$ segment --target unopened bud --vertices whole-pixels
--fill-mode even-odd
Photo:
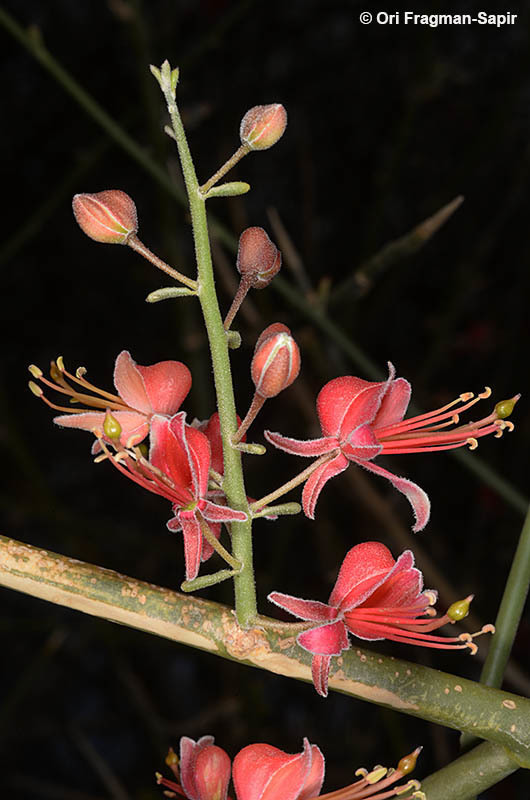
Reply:
[[[97,193],[75,195],[72,203],[73,211],[77,222],[85,234],[96,241],[104,243],[126,244],[129,237],[137,232],[138,227],[136,207],[132,199],[124,192],[120,190],[107,190]]]
[[[253,150],[264,150],[270,148],[280,139],[284,132],[287,124],[287,113],[282,104],[257,105],[250,109],[243,117],[240,127],[240,134],[241,142]]]
[[[300,368],[300,354],[298,346],[285,325],[279,323],[275,323],[264,330],[257,342],[251,366],[252,379],[256,387],[256,392],[262,397],[267,398],[275,396],[290,385],[297,378]]]
[[[198,753],[194,766],[194,778],[197,800],[225,800],[227,796],[228,786],[231,774],[231,762],[229,757],[223,749],[215,745],[211,745],[206,747]]]
[[[241,276],[254,288],[265,288],[281,268],[281,254],[262,227],[249,227],[240,235],[236,266]]]

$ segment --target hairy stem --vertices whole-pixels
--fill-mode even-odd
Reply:
[[[321,456],[308,467],[292,479],[265,496],[253,502],[251,506],[251,511],[259,511],[271,502],[277,499],[307,480],[318,467],[336,457],[338,450],[334,450]]]
[[[210,346],[223,446],[224,466],[223,488],[229,507],[248,513],[247,522],[232,522],[231,527],[233,556],[242,566],[240,572],[234,577],[236,614],[241,627],[250,627],[257,613],[256,597],[252,553],[252,525],[244,483],[240,452],[232,447],[231,438],[236,432],[238,427],[227,340],[219,308],[215,287],[205,204],[205,200],[200,191],[191,155],[180,115],[172,92],[166,87],[164,92],[177,145],[189,201],[198,271],[199,296]]]

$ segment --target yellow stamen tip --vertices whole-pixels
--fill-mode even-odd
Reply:
[[[427,590],[423,593],[428,602],[429,606],[433,606],[436,604],[438,596],[437,592],[433,590]]]
[[[178,766],[179,762],[179,758],[175,752],[172,748],[170,748],[166,757],[165,762],[167,766]]]
[[[42,397],[43,393],[42,389],[34,382],[29,380],[28,384],[29,388],[34,395],[38,397]]]
[[[83,378],[87,371],[86,367],[81,366],[76,369],[76,377],[80,379]]]
[[[118,440],[120,437],[122,432],[122,428],[118,420],[107,410],[105,417],[103,425],[103,430],[105,434],[109,439],[114,440]]]
[[[486,386],[483,392],[479,393],[478,397],[482,399],[486,399],[490,397],[492,393],[491,387],[487,386]]]
[[[462,600],[458,601],[452,604],[447,611],[447,616],[453,621],[459,621],[463,619],[468,615],[469,611],[470,604],[473,598],[473,594]]]
[[[368,770],[362,767],[357,769],[354,773],[356,777],[360,777],[365,778],[368,774]]]
[[[58,369],[62,372],[65,371],[64,362],[63,356],[59,356],[56,360],[56,365]]]
[[[416,766],[417,759],[422,749],[420,746],[411,753],[401,759],[398,764],[397,771],[404,775],[408,774],[414,770]]]
[[[496,416],[500,419],[505,419],[509,417],[513,411],[515,405],[520,398],[521,394],[517,394],[517,395],[508,400],[502,401],[496,404],[495,409]]]
[[[28,368],[29,372],[37,379],[41,378],[43,374],[41,369],[32,363]]]
[[[474,395],[473,392],[465,392],[461,394],[460,393],[459,399],[463,402],[467,402],[472,399],[473,399]]]
[[[395,792],[396,796],[399,796],[407,794],[412,790],[416,790],[412,797],[420,797],[422,794],[424,799],[425,800],[425,795],[422,793],[417,791],[421,785],[419,781],[413,779],[409,781],[401,787],[396,787]]]
[[[496,630],[495,625],[488,623],[489,624],[485,624],[482,628],[481,633],[485,633],[495,634]]]
[[[466,442],[468,445],[470,450],[474,450],[478,448],[478,441],[475,437],[471,437],[466,440]]]
[[[374,784],[378,782],[383,778],[384,778],[388,771],[386,767],[380,766],[376,766],[372,771],[365,775],[365,780],[370,784]]]

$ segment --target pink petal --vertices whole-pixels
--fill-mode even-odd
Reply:
[[[361,608],[365,605],[372,607],[397,608],[414,604],[419,599],[423,586],[423,575],[417,568],[413,567],[414,559],[411,551],[405,551],[399,558],[393,571],[388,577],[366,601],[357,607]],[[426,598],[425,606],[429,605]]]
[[[180,742],[180,762],[179,767],[181,784],[187,796],[191,800],[197,800],[197,792],[195,784],[194,772],[196,759],[199,753],[206,747],[213,745],[214,741],[214,736],[203,736],[196,742],[190,738],[186,737],[181,737]]]
[[[192,379],[191,374],[187,366],[177,361],[164,361],[148,366],[135,365],[137,370],[142,378],[147,396],[154,413],[171,416],[177,412],[188,393],[191,387]]]
[[[308,798],[316,798],[319,794],[324,780],[325,768],[325,760],[323,755],[319,748],[315,745],[310,745],[312,754],[312,761],[310,770],[305,780],[303,789],[297,800],[308,800]],[[306,746],[306,741],[304,738],[304,749]]]
[[[298,800],[308,780],[313,784],[316,776],[312,769],[313,751],[307,740],[304,740],[304,751],[300,754],[290,755],[270,745],[260,744],[249,745],[239,752],[234,759],[232,772],[234,786],[238,800]]]
[[[380,542],[364,542],[355,546],[348,551],[341,566],[338,577],[329,599],[329,604],[340,609],[351,608],[363,601],[385,579],[396,563],[389,549]]]
[[[188,456],[185,450],[179,443],[170,426],[168,418],[156,415],[151,419],[150,448],[149,460],[157,468],[171,478],[177,490],[183,494],[183,505],[186,501],[185,498],[193,499],[191,493],[193,488]],[[185,416],[184,411],[175,416]]]
[[[324,622],[335,619],[337,614],[336,609],[326,604],[317,601],[305,600],[281,593],[277,592],[273,592],[268,595],[268,600],[278,606],[286,610],[293,615],[307,621]]]
[[[236,510],[224,505],[218,505],[206,500],[201,512],[206,520],[214,522],[239,521],[245,521],[249,518],[246,513],[242,511]]]
[[[122,429],[120,440],[121,444],[126,447],[130,447],[140,443],[149,434],[149,425],[146,419],[145,415],[135,412],[117,411],[113,411],[112,415],[119,423]],[[88,413],[62,415],[54,418],[54,422],[62,427],[75,428],[85,430],[92,432],[96,429],[103,433],[103,425],[105,417],[105,412],[87,412]]]
[[[314,655],[312,662],[312,677],[315,688],[318,694],[323,697],[328,697],[328,685],[331,657],[332,656]]]
[[[428,496],[418,485],[407,479],[395,475],[370,461],[368,462],[352,459],[357,463],[369,471],[386,478],[400,491],[406,496],[412,507],[415,518],[415,523],[412,529],[415,533],[421,530],[426,526],[430,516],[430,502]]]
[[[341,619],[328,624],[302,632],[298,635],[297,640],[298,644],[304,649],[316,655],[337,656],[344,650],[349,648],[349,644],[346,627],[343,620]]]
[[[186,580],[193,580],[198,575],[201,559],[203,538],[199,522],[195,517],[181,517],[180,521],[182,528],[184,543],[185,569],[186,575]]]
[[[332,451],[340,446],[339,442],[335,437],[321,438],[313,440],[304,440],[304,441],[282,436],[281,434],[265,430],[264,435],[267,440],[276,447],[288,453],[308,457],[316,457]]]
[[[382,382],[372,382],[351,376],[345,376],[334,379],[324,386],[317,398],[317,411],[324,436],[335,436],[343,440],[355,428],[364,423],[372,422],[380,405],[382,399],[394,377],[395,372],[393,367],[389,362],[389,378]]]
[[[309,519],[314,519],[314,514],[317,501],[321,491],[326,483],[332,478],[344,471],[350,465],[348,460],[341,452],[337,456],[330,461],[323,464],[313,472],[306,482],[302,495],[302,501],[304,512]]]
[[[390,386],[383,398],[379,409],[373,422],[374,428],[379,428],[402,421],[410,401],[411,391],[411,386],[409,382],[402,378],[397,378],[391,382]]]
[[[231,764],[229,756],[223,749],[215,745],[210,745],[199,752],[195,758],[194,774],[195,784],[198,800],[226,800],[231,773]]]
[[[114,374],[114,383],[119,395],[124,401],[128,405],[132,408],[148,415],[153,413],[153,408],[147,393],[143,378],[129,352],[124,350],[118,356],[115,363]]]
[[[376,437],[370,424],[363,424],[351,432],[347,437],[346,441],[342,443],[341,449],[344,455],[350,459],[363,459],[370,460],[376,457],[382,451],[382,446]]]

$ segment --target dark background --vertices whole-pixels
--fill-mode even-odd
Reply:
[[[178,95],[199,177],[205,180],[237,147],[239,121],[249,106],[281,101],[290,113],[288,131],[274,150],[249,156],[232,174],[253,184],[244,198],[211,201],[210,208],[236,238],[247,225],[262,225],[274,236],[266,209],[275,208],[304,265],[301,279],[285,266],[282,275],[317,304],[391,241],[400,237],[461,193],[467,199],[454,216],[418,253],[400,257],[377,275],[365,295],[343,290],[328,312],[336,323],[381,369],[389,358],[412,383],[417,405],[434,408],[464,391],[493,386],[496,401],[526,390],[528,369],[530,52],[528,4],[513,5],[517,23],[506,28],[361,25],[358,13],[383,8],[372,3],[225,1],[113,0],[89,3],[14,1],[2,4],[24,27],[33,26],[55,58],[177,182],[181,182],[173,144],[161,131],[167,117],[147,65],[168,59],[182,68]],[[172,264],[193,275],[191,236],[186,211],[98,126],[21,45],[0,27],[3,143],[2,266],[3,375],[1,429],[7,480],[2,487],[3,532],[14,538],[176,589],[183,575],[182,541],[165,530],[169,505],[127,483],[107,465],[91,463],[89,435],[56,429],[46,408],[26,390],[28,363],[45,365],[61,353],[70,367],[85,365],[93,382],[110,389],[114,357],[126,347],[141,365],[177,357],[193,371],[194,388],[183,408],[201,419],[213,412],[209,361],[197,308],[191,300],[147,305],[144,296],[167,281],[127,248],[101,246],[82,236],[71,215],[72,194],[119,187],[136,199],[142,240]],[[2,797],[71,800],[160,797],[152,776],[181,735],[213,734],[231,756],[251,741],[265,741],[292,752],[300,749],[304,734],[327,755],[327,791],[348,783],[357,765],[392,764],[420,742],[425,746],[417,772],[420,777],[446,764],[458,751],[458,734],[333,693],[323,702],[310,686],[253,670],[2,589],[0,744]],[[522,514],[446,453],[387,460],[388,467],[421,483],[433,502],[432,522],[415,538],[408,503],[384,481],[352,467],[323,491],[315,524],[302,517],[256,523],[256,559],[261,612],[272,613],[265,599],[271,589],[325,600],[345,552],[358,541],[380,539],[396,554],[411,546],[430,586],[440,572],[447,583],[440,606],[473,591],[479,623],[494,619],[522,522]],[[245,343],[233,356],[240,414],[252,398],[248,364],[257,334],[273,320],[288,324],[302,347],[302,377],[284,395],[268,403],[251,434],[260,442],[262,426],[300,437],[317,435],[314,399],[321,385],[338,374],[362,374],[337,345],[271,287],[253,294],[237,322]],[[522,492],[527,492],[529,420],[524,397],[513,415],[517,432],[500,440],[484,439],[476,455]],[[301,461],[270,450],[264,458],[248,460],[247,486],[256,498],[296,473]],[[480,675],[480,658],[385,645],[378,649],[475,679]],[[519,669],[504,686],[527,693],[529,621],[522,623],[513,654]],[[489,797],[528,797],[521,772],[488,793]],[[224,281],[233,271],[233,253],[216,256],[223,310],[231,303]],[[477,12],[477,3],[425,3],[422,12]],[[230,604],[229,583],[203,594]]]

